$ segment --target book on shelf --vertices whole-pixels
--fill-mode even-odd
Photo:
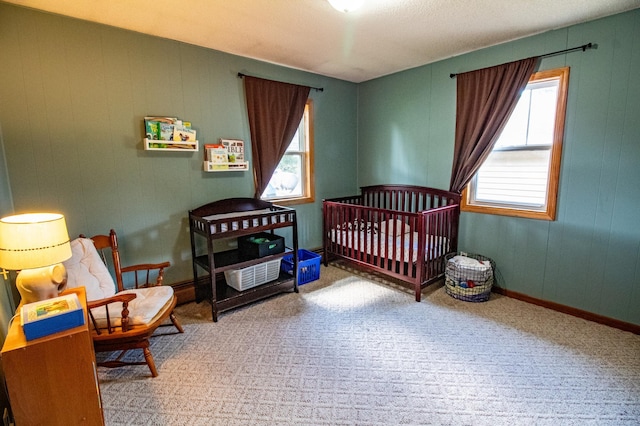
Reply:
[[[174,124],[164,123],[159,123],[159,136],[159,140],[170,141],[174,140]]]
[[[179,120],[175,117],[149,116],[144,117],[145,129],[145,138],[151,140],[161,140],[161,124],[172,125]],[[162,139],[165,140],[171,140],[169,139]]]
[[[227,152],[227,162],[232,164],[235,163],[239,163],[243,164],[245,162],[244,155],[244,142],[241,140],[224,139],[220,139],[220,144],[226,148]],[[238,168],[237,166],[233,168]]]
[[[145,120],[145,137],[150,140],[158,140],[159,136],[159,122],[151,120]]]
[[[183,125],[175,125],[173,131],[173,141],[196,141],[196,130],[190,128]]]
[[[208,170],[224,170],[228,169],[228,153],[227,149],[224,145],[220,144],[204,144],[205,157],[205,161],[209,163]]]
[[[85,323],[85,315],[77,294],[74,293],[22,305],[20,318],[26,340],[31,340],[80,326]]]

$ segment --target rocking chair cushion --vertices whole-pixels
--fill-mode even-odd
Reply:
[[[91,239],[85,238],[77,238],[71,242],[72,257],[63,263],[68,273],[67,286],[71,288],[82,286],[86,287],[87,301],[95,301],[107,298],[116,294],[114,281]],[[125,290],[117,294],[133,293],[137,295],[128,305],[130,325],[145,325],[150,323],[154,318],[173,297],[173,289],[169,286],[156,286],[143,288]],[[121,326],[122,302],[115,302],[108,305],[111,326]],[[99,327],[106,327],[107,323],[106,307],[90,309]]]
[[[77,238],[70,242],[72,253],[72,257],[62,263],[67,271],[67,287],[72,288],[82,286],[86,287],[86,296],[88,301],[92,301],[110,297],[116,294],[116,290],[115,283],[109,271],[97,251],[91,239],[85,238]]]
[[[154,319],[172,299],[173,295],[173,289],[169,286],[158,286],[153,287],[125,290],[117,294],[122,294],[133,293],[137,297],[128,303],[129,317],[129,323],[131,326],[140,325],[147,325],[153,322]],[[108,304],[110,321],[112,326],[121,326],[121,321],[122,303],[117,302]],[[107,324],[105,307],[100,307],[90,310],[99,327],[106,327]]]

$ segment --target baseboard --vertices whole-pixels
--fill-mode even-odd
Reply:
[[[634,324],[611,318],[596,314],[586,311],[557,303],[536,298],[517,292],[494,286],[492,292],[529,303],[577,317],[590,321],[605,325],[625,331],[640,335],[640,325]]]
[[[193,279],[188,281],[181,281],[170,285],[172,286],[177,299],[177,304],[179,305],[189,303],[195,301],[195,287],[193,284]]]
[[[174,290],[174,294],[176,295],[178,305],[192,302],[196,300],[196,293],[194,284],[193,280],[186,280],[171,284]],[[205,275],[198,278],[200,285],[208,285],[209,281],[209,276]],[[221,276],[217,278],[221,280]],[[218,274],[222,276],[222,273]]]

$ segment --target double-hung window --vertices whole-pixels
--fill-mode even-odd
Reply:
[[[262,195],[262,199],[276,202],[283,205],[292,204],[297,204],[314,201],[313,162],[313,115],[312,102],[309,98],[306,104],[303,116],[297,130]]]
[[[489,155],[463,193],[462,210],[484,213],[551,220],[555,219],[562,144],[563,139],[569,71],[569,67],[534,73],[519,100],[517,105]]]

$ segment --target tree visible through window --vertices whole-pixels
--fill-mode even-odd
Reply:
[[[552,220],[555,220],[557,193],[566,106],[569,68],[562,68],[533,74],[516,107],[495,144],[490,154],[467,187],[463,197],[462,210],[467,211]]]
[[[297,130],[283,157],[271,178],[261,198],[267,200],[276,201],[280,204],[294,204],[314,201],[312,159],[313,135],[312,102],[308,99],[303,117]]]

